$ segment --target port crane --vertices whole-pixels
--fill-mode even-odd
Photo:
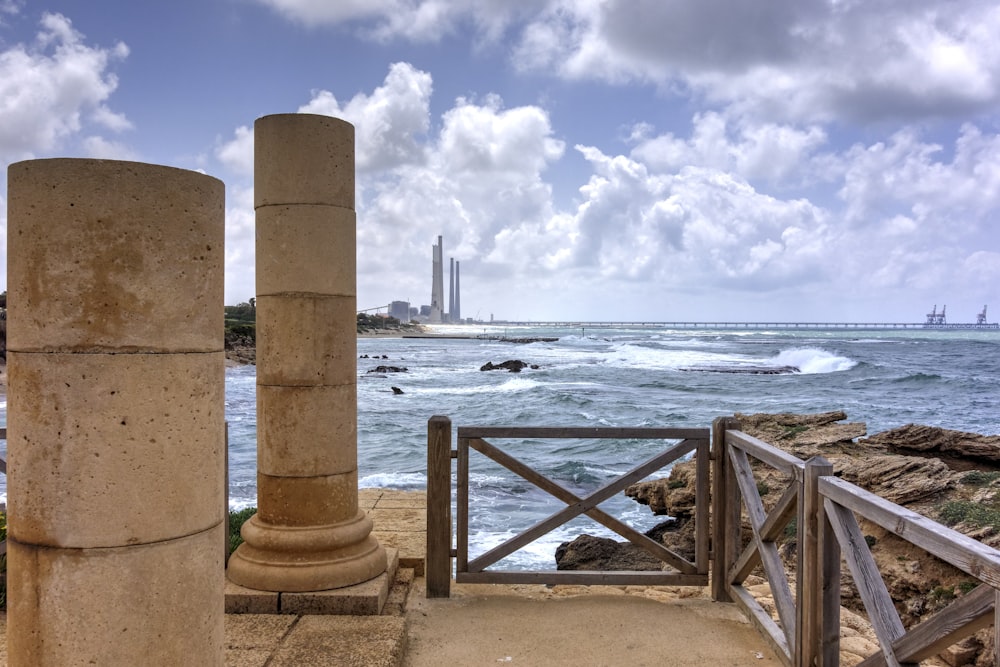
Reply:
[[[979,325],[983,325],[987,324],[987,319],[986,315],[987,311],[987,307],[988,306],[984,305],[982,312],[977,315],[977,319],[976,324]]]
[[[937,312],[936,303],[931,313],[927,314],[927,319],[924,325],[942,325],[946,324],[946,317],[945,313],[946,309],[946,305],[942,307],[942,311],[939,313]]]

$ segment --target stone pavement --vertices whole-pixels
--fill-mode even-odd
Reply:
[[[296,605],[346,604],[365,614],[290,612],[285,604],[284,613],[227,613],[225,619],[225,667],[416,667],[452,664],[467,666],[515,662],[522,665],[693,665],[762,666],[780,664],[761,637],[754,632],[733,605],[714,604],[691,590],[692,599],[678,599],[673,593],[658,598],[656,592],[599,587],[591,593],[582,587],[452,585],[453,599],[426,600],[423,575],[426,494],[363,488],[358,499],[374,520],[374,532],[390,553],[392,578],[384,574],[386,593],[364,583],[359,598],[300,595],[286,599]],[[0,612],[0,665],[6,664],[6,615]],[[283,608],[276,593],[260,598]],[[234,591],[227,586],[227,607]]]

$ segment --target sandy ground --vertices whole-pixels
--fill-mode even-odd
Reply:
[[[666,596],[661,600],[626,594],[617,588],[605,595],[567,587],[464,585],[453,584],[451,599],[426,599],[422,579],[418,579],[407,604],[408,644],[403,667],[439,667],[443,665],[479,666],[505,664],[528,666],[622,666],[723,667],[781,665],[767,645],[733,605],[715,603],[707,599]]]

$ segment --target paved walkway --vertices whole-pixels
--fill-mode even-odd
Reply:
[[[677,589],[648,588],[511,586],[452,584],[452,598],[426,600],[423,575],[425,521],[424,494],[362,489],[359,502],[372,516],[379,541],[399,551],[399,571],[381,616],[265,614],[229,614],[225,615],[226,667],[306,667],[322,665],[352,667],[439,667],[446,664],[467,667],[506,664],[529,666],[636,666],[650,665],[743,667],[781,664],[762,639],[733,605],[713,603],[696,590],[686,589],[679,598]],[[6,614],[0,613],[0,664],[6,664]]]

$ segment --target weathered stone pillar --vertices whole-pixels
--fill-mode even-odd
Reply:
[[[216,179],[190,171],[139,163],[100,160],[54,159],[15,163],[8,169],[8,443],[9,449],[8,618],[7,641],[11,666],[178,664],[222,665],[224,661],[224,365],[223,337],[224,185]]]
[[[295,592],[329,590],[368,581],[386,571],[386,553],[371,534],[372,522],[358,506],[356,364],[356,240],[354,200],[354,126],[327,116],[298,114],[265,116],[255,122],[255,187],[257,304],[258,512],[242,527],[244,542],[229,559],[228,574],[232,583],[258,590]]]

